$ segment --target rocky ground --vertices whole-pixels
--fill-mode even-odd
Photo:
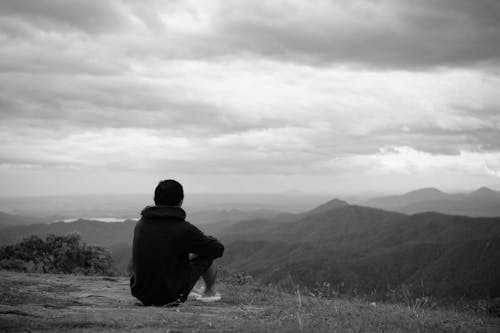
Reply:
[[[221,283],[220,288],[223,298],[221,302],[209,304],[189,301],[179,307],[141,307],[129,293],[128,280],[124,277],[95,277],[72,275],[30,274],[0,271],[0,332],[195,332],[409,332],[500,332],[500,319],[442,310],[417,309],[401,305],[375,305],[368,302],[338,299],[332,300],[280,292],[273,288],[251,283],[227,280]]]

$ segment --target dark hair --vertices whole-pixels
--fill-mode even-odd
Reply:
[[[168,180],[164,180],[160,181],[155,190],[154,199],[155,205],[161,205],[176,206],[180,204],[184,197],[183,189],[182,185],[178,182],[169,178]]]

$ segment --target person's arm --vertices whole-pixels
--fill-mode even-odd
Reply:
[[[209,257],[214,259],[217,258],[222,257],[224,251],[224,247],[218,240],[211,236],[207,236],[195,226],[192,226],[188,235],[187,239],[188,251],[202,257]]]

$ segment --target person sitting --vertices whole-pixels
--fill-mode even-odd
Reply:
[[[216,270],[213,264],[214,259],[222,257],[225,248],[215,237],[207,236],[195,226],[185,220],[187,213],[181,208],[184,197],[183,185],[173,179],[160,181],[155,190],[154,197],[155,206],[147,206],[142,211],[140,220],[136,224],[134,231],[132,255],[132,269],[130,281],[131,294],[145,305],[177,305],[185,301],[198,280],[201,276],[205,284],[204,292],[197,298],[201,301],[215,301],[220,300],[220,294],[215,290]]]

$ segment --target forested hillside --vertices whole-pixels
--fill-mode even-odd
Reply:
[[[381,298],[404,285],[422,294],[445,298],[467,297],[472,298],[500,296],[500,267],[495,263],[500,262],[500,218],[473,218],[430,213],[407,215],[366,207],[346,205],[318,213],[304,214],[300,219],[285,223],[266,220],[249,221],[236,224],[228,228],[219,235],[228,246],[223,262],[233,268],[247,271],[268,282],[286,285],[303,285],[314,289],[319,285],[328,284],[333,292],[350,293],[377,293]]]

